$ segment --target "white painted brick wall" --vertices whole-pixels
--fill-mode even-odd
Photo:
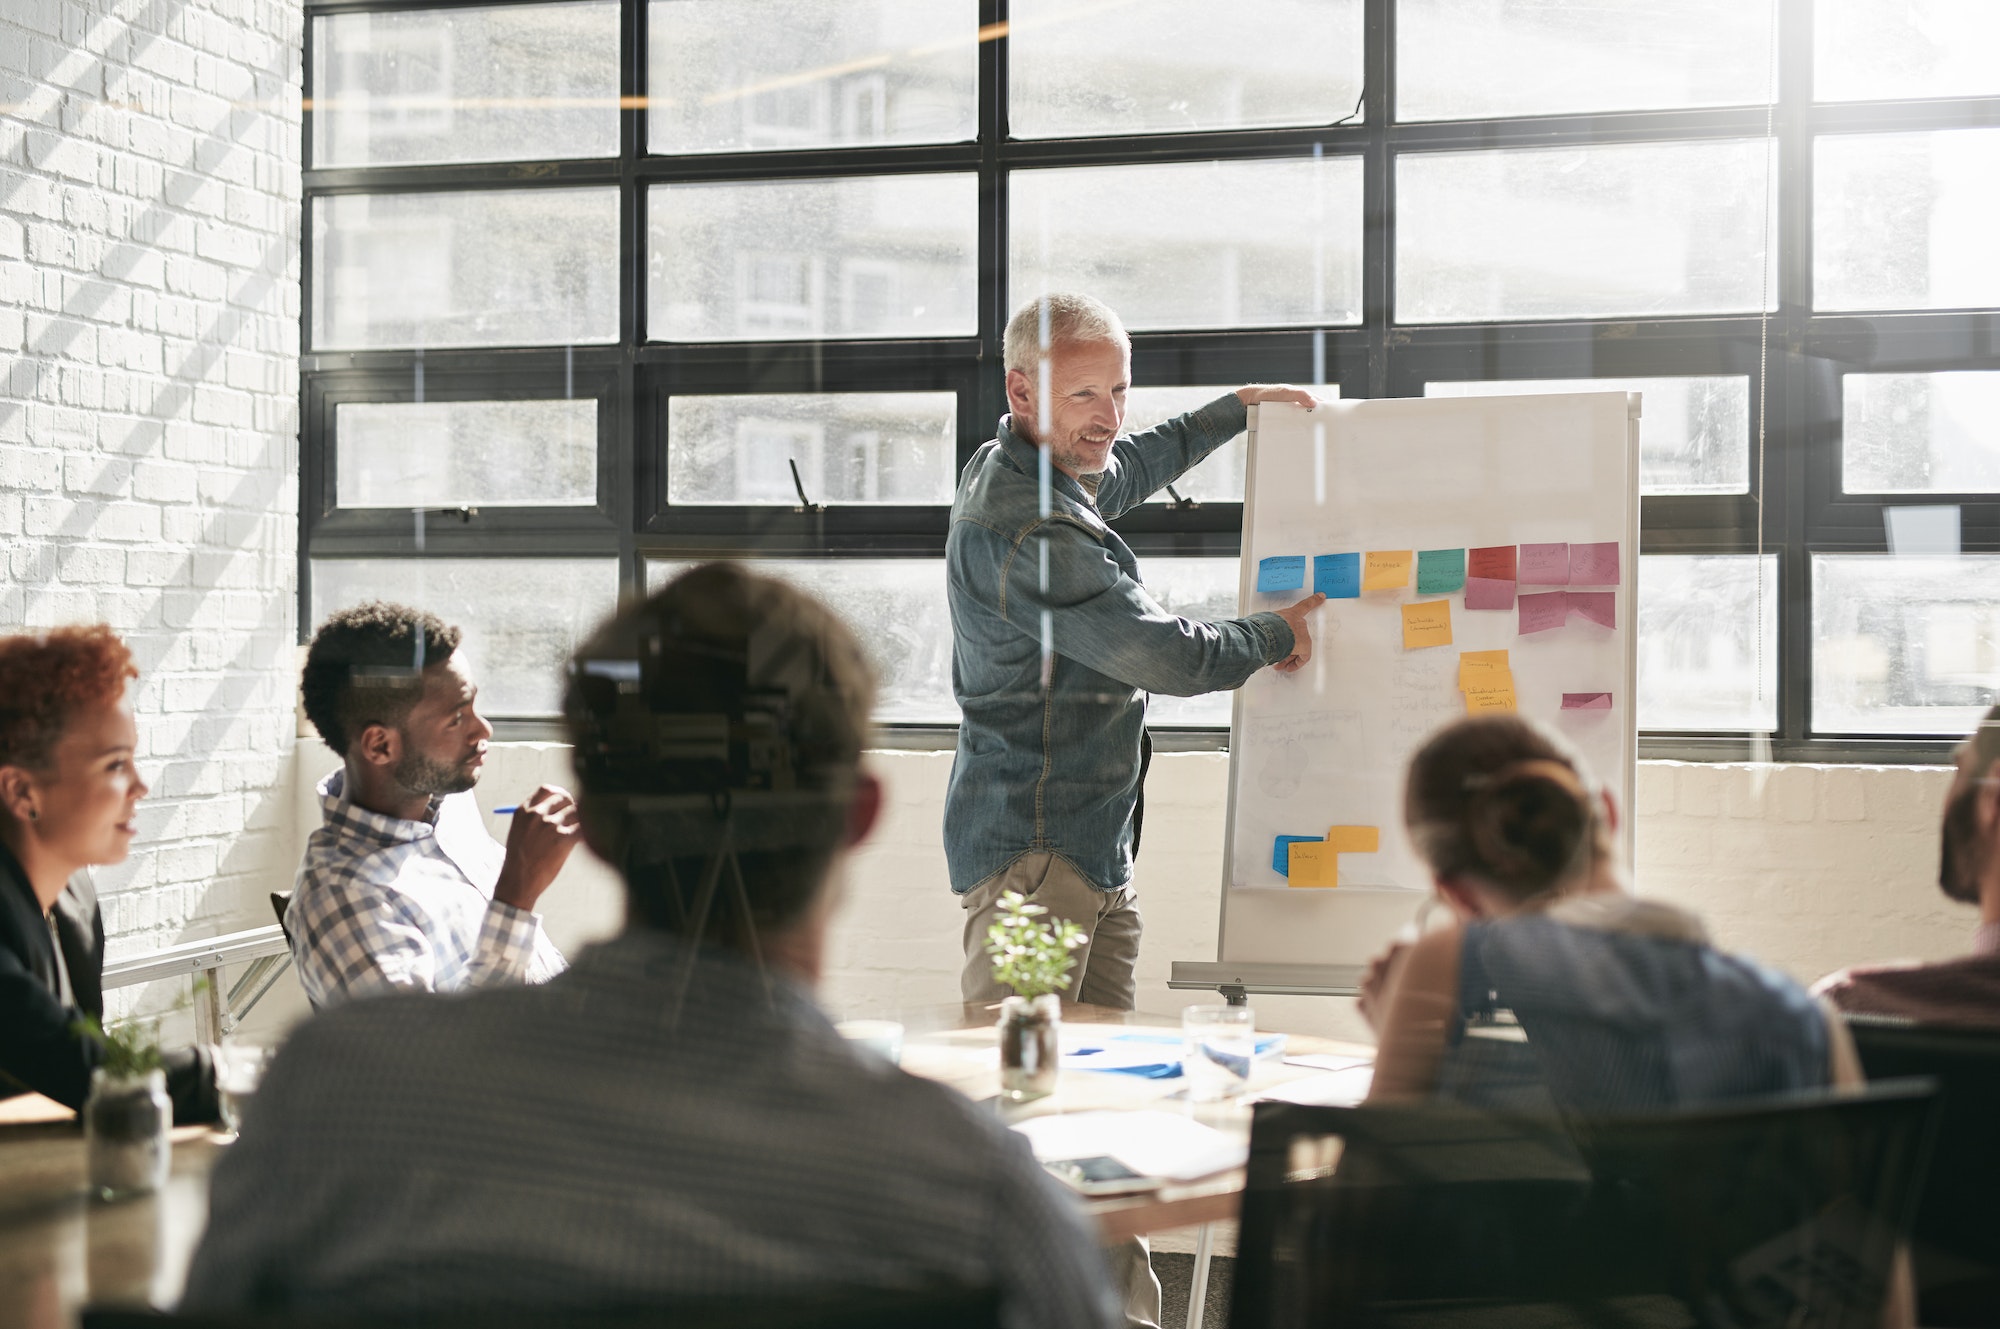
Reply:
[[[153,787],[132,859],[98,874],[113,955],[269,921],[264,892],[290,879],[296,531],[302,5],[299,0],[7,0],[0,8],[0,547],[0,629],[105,619],[124,634],[139,656],[142,762]]]

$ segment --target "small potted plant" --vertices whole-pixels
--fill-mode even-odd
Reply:
[[[1002,1094],[1014,1102],[1044,1096],[1054,1091],[1059,1065],[1060,993],[1067,988],[1067,977],[1077,961],[1072,951],[1088,942],[1088,935],[1067,920],[1037,921],[1048,909],[1029,902],[1022,893],[1009,891],[1001,896],[998,919],[988,929],[985,948],[993,958],[994,977],[1015,994],[1003,1000],[999,1025]]]
[[[92,1075],[90,1092],[82,1110],[85,1131],[89,1188],[100,1199],[113,1200],[155,1192],[165,1184],[169,1165],[172,1106],[167,1091],[155,1024],[134,1022],[107,1030],[97,1020],[87,1017],[75,1025],[77,1032],[98,1042],[104,1053]]]

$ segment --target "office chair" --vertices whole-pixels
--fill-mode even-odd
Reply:
[[[1000,1295],[992,1288],[935,1288],[902,1291],[846,1290],[754,1300],[739,1298],[690,1299],[645,1306],[528,1309],[513,1307],[393,1316],[373,1314],[346,1317],[324,1313],[246,1312],[238,1314],[182,1314],[119,1308],[85,1308],[80,1329],[999,1329]]]
[[[1938,1081],[1942,1103],[1932,1165],[1918,1200],[1912,1235],[1912,1252],[1919,1303],[1919,1324],[1944,1328],[2000,1325],[2000,1196],[1996,1196],[1996,1178],[2000,1178],[2000,1033],[1914,1024],[1899,1020],[1850,1016],[1847,1022],[1869,1080],[1923,1075]]]
[[[292,935],[289,927],[286,923],[286,917],[293,895],[293,890],[269,892],[269,899],[277,922],[284,934],[288,943],[292,941]]]
[[[1786,1096],[1717,1110],[1589,1119],[1485,1111],[1443,1104],[1338,1108],[1269,1103],[1256,1105],[1229,1323],[1236,1329],[1300,1329],[1304,1326],[1701,1325],[1746,1329],[1810,1324],[1819,1329],[1877,1329],[1895,1246],[1906,1235],[1936,1104],[1932,1085],[1905,1083],[1850,1096]]]

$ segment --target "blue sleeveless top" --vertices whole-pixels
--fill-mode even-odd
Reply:
[[[1800,984],[1760,964],[1713,949],[1697,920],[1677,908],[1620,895],[1591,895],[1562,901],[1545,910],[1467,925],[1460,969],[1459,1016],[1439,1070],[1438,1097],[1477,1106],[1591,1113],[1666,1110],[1736,1097],[1824,1088],[1830,1081],[1829,1039],[1824,1013]]]

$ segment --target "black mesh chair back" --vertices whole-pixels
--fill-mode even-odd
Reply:
[[[1904,1083],[1846,1097],[1785,1098],[1712,1111],[1591,1119],[1500,1113],[1443,1105],[1345,1108],[1256,1105],[1230,1322],[1237,1329],[1300,1329],[1304,1326],[1713,1325],[1741,1329],[1877,1329],[1896,1243],[1905,1235],[1936,1102],[1931,1085]]]
[[[1996,1179],[2000,1179],[2000,1033],[1850,1017],[1848,1022],[1868,1078],[1930,1077],[1940,1084],[1941,1111],[1933,1158],[1917,1207],[1912,1244],[1921,1325],[1945,1328],[2000,1325],[2000,1206],[1995,1197]]]

